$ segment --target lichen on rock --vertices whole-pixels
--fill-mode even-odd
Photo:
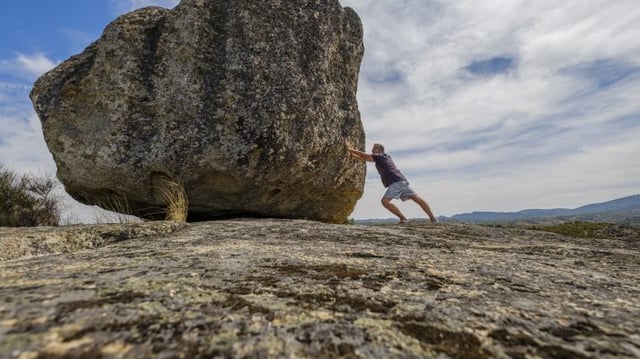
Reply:
[[[199,357],[252,358],[526,358],[637,358],[640,351],[640,243],[636,237],[576,239],[546,232],[451,223],[370,226],[322,224],[311,220],[239,219],[185,224],[166,234],[166,222],[82,227],[89,233],[140,233],[127,239],[82,246],[61,254],[53,242],[67,243],[63,232],[93,244],[91,235],[82,236],[78,227],[38,232],[54,251],[0,261],[0,357],[71,358],[98,357],[116,358]],[[6,246],[6,233],[31,235],[32,230],[0,228],[0,253]],[[156,234],[148,234],[153,225],[159,225]]]

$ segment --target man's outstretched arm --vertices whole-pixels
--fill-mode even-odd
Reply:
[[[359,160],[373,162],[373,159],[371,155],[367,153],[357,150],[351,147],[350,143],[345,139],[344,141],[344,145],[346,149],[350,154],[353,157]]]

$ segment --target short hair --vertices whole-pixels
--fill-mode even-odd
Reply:
[[[385,149],[383,145],[379,143],[374,143],[374,146],[378,146],[382,151],[383,153],[385,150]]]

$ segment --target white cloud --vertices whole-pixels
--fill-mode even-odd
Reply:
[[[31,56],[20,54],[17,58],[17,63],[27,72],[33,76],[36,77],[45,72],[55,67],[55,63],[42,54],[36,54]]]
[[[354,7],[364,24],[365,52],[358,92],[359,104],[368,139],[367,151],[373,141],[383,143],[418,191],[423,191],[438,214],[450,214],[481,209],[510,210],[523,208],[580,205],[640,192],[638,164],[629,165],[629,159],[637,157],[639,144],[631,139],[640,137],[640,110],[634,97],[640,90],[640,48],[635,40],[640,36],[640,11],[633,0],[608,1],[604,0],[559,2],[548,0],[532,1],[418,1],[374,2],[359,0],[341,0],[342,5]],[[384,190],[376,184],[375,168],[369,166],[369,175],[364,197],[353,214],[358,218],[391,216],[378,204]],[[471,73],[467,68],[471,63],[501,57],[514,63],[507,71],[484,75]],[[424,216],[414,204],[402,205],[410,215]]]
[[[0,153],[1,153],[0,162],[11,165],[11,167],[21,173],[53,172],[54,166],[51,156],[46,147],[42,134],[40,122],[35,113],[29,113],[25,119],[20,116],[10,117],[0,113]]]
[[[55,166],[44,141],[40,122],[32,107],[28,96],[32,85],[31,81],[55,65],[42,54],[25,55],[19,53],[15,58],[7,60],[0,60],[0,75],[17,77],[16,81],[5,81],[0,79],[0,162],[10,167],[20,173],[54,173]]]
[[[50,70],[57,65],[45,55],[41,53],[29,54],[22,54],[18,53],[13,59],[0,59],[0,74],[4,74],[5,76],[18,77],[24,79],[35,79],[43,73]]]

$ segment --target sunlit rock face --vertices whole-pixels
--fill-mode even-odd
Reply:
[[[58,167],[58,177],[72,196],[85,203],[106,206],[118,202],[121,211],[152,218],[164,204],[156,186],[167,178],[182,182],[189,199],[189,215],[192,220],[244,215],[311,219],[329,222],[340,222],[345,220],[362,194],[366,166],[347,158],[341,140],[345,136],[358,146],[365,141],[356,99],[358,72],[363,53],[362,26],[356,13],[334,1],[293,0],[229,1],[184,0],[172,10],[152,6],[124,15],[107,26],[102,36],[82,53],[72,57],[41,77],[32,90],[31,99],[42,122],[46,141]]]
[[[414,221],[406,225],[341,225],[289,219],[235,219],[182,224],[162,221],[120,224],[0,229],[0,358],[209,358],[472,358],[476,359],[537,358],[638,358],[640,327],[640,230],[627,227],[608,238],[571,238],[552,233],[515,228],[481,226],[456,222],[431,223]]]

